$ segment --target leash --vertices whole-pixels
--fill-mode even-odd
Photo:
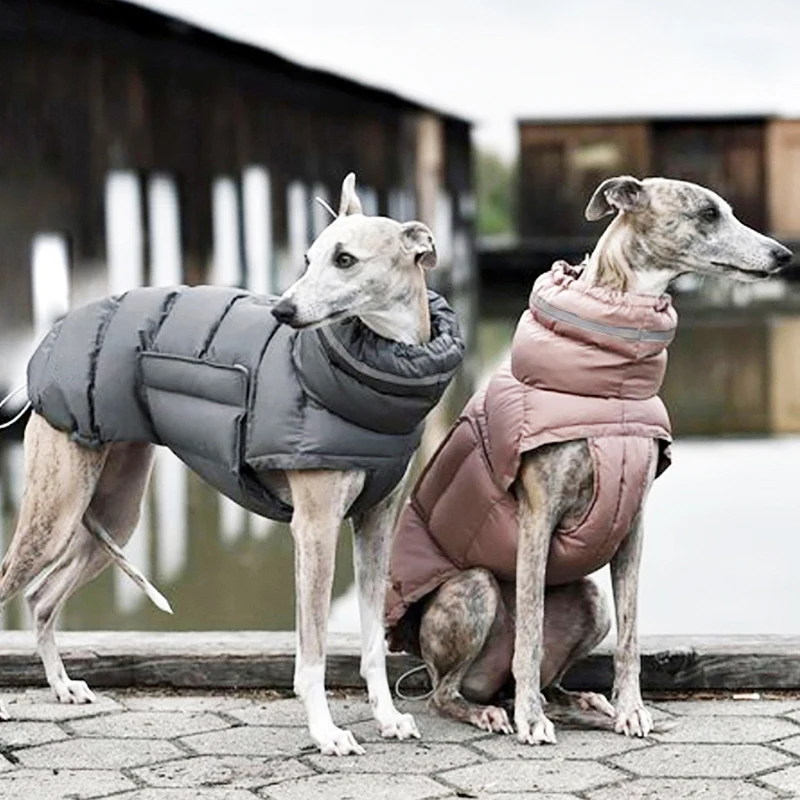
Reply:
[[[401,691],[400,686],[401,682],[410,676],[420,671],[427,670],[427,666],[423,663],[408,670],[398,677],[395,683],[395,693],[400,699],[408,701],[419,701],[428,699],[433,693],[433,688],[424,694],[417,696],[406,695]]]
[[[30,400],[28,400],[21,410],[17,414],[14,418],[0,425],[0,430],[10,427],[18,421],[30,409],[32,404]],[[4,407],[9,400],[27,388],[27,384],[22,384],[6,396],[0,403],[0,410]]]

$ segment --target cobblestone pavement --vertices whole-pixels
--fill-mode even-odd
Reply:
[[[384,742],[376,734],[364,696],[338,696],[332,699],[334,720],[351,728],[368,749],[365,757],[332,758],[316,754],[306,733],[300,701],[254,693],[207,693],[101,692],[97,705],[60,706],[43,690],[2,692],[13,719],[0,725],[0,800],[45,800],[113,797],[122,800],[300,800],[312,799],[423,800],[430,798],[465,797],[492,800],[576,800],[648,799],[763,800],[800,796],[800,699],[659,701],[651,704],[658,730],[649,740],[629,740],[608,731],[580,729],[570,718],[557,723],[558,745],[536,748],[519,746],[514,738],[492,735],[434,717],[420,702],[405,705],[416,714],[424,739],[411,742]]]

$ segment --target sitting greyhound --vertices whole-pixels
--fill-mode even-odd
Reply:
[[[666,351],[678,321],[665,290],[674,276],[690,272],[750,281],[771,276],[792,259],[790,250],[738,222],[726,201],[703,187],[671,179],[618,177],[603,181],[585,209],[589,221],[617,212],[586,263],[577,269],[560,263],[537,281],[514,338],[510,360],[470,402],[424,471],[397,525],[386,614],[393,647],[421,653],[433,682],[432,704],[443,714],[494,732],[513,732],[505,710],[490,704],[513,674],[516,684],[514,719],[519,740],[528,744],[555,742],[554,728],[543,709],[540,687],[556,702],[599,710],[615,718],[616,732],[646,737],[653,721],[641,698],[637,633],[637,589],[642,540],[642,509],[653,478],[669,464],[670,421],[657,394],[666,368]],[[590,652],[608,633],[611,621],[602,597],[588,575],[610,561],[618,632],[612,703],[596,693],[566,693],[559,681],[573,663]]]
[[[0,567],[0,602],[26,587],[48,683],[61,702],[89,703],[95,698],[84,682],[69,679],[53,639],[57,615],[70,594],[115,560],[163,607],[165,602],[124,557],[120,549],[133,532],[152,467],[154,443],[166,445],[213,486],[257,513],[290,522],[295,543],[298,641],[294,688],[305,704],[311,736],[323,754],[363,754],[352,733],[334,726],[324,691],[325,643],[337,538],[343,518],[353,516],[355,569],[362,626],[362,675],[366,678],[370,703],[383,737],[419,737],[413,718],[395,710],[386,678],[382,608],[391,537],[402,479],[421,435],[424,417],[439,398],[462,360],[463,346],[453,312],[441,297],[427,290],[423,271],[436,265],[435,241],[426,225],[363,215],[351,173],[343,183],[339,214],[309,247],[305,274],[278,300],[222,287],[140,288],[72,311],[45,337],[28,365],[28,392],[34,411],[25,433],[25,492],[13,541]]]

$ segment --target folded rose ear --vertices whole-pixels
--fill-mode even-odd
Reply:
[[[415,263],[423,268],[431,269],[437,265],[437,255],[434,237],[429,228],[423,223],[415,221],[405,223],[401,227],[401,240],[403,248],[414,254]]]
[[[620,176],[604,180],[595,191],[586,208],[585,215],[587,220],[594,221],[618,210],[631,213],[639,212],[647,208],[649,200],[646,186],[636,178],[629,176]]]
[[[339,216],[363,213],[361,203],[356,193],[355,186],[356,179],[355,174],[351,172],[345,178],[342,185],[340,205],[339,208]]]

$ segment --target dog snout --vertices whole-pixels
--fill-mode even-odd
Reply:
[[[791,250],[782,245],[778,244],[771,252],[777,268],[783,268],[788,266],[793,260],[793,254]]]
[[[293,300],[289,298],[282,298],[272,309],[272,314],[278,321],[284,324],[291,324],[297,313],[297,307]]]

